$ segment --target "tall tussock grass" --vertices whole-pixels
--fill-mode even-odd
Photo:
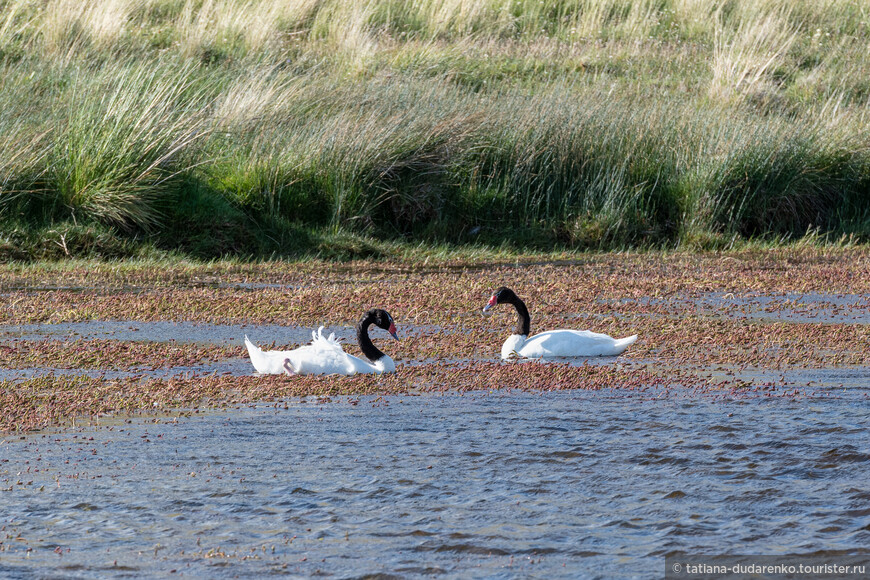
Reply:
[[[152,230],[160,227],[174,183],[196,160],[187,154],[192,145],[209,131],[201,108],[205,102],[189,85],[188,70],[182,67],[168,75],[160,69],[136,65],[131,68],[111,69],[106,74],[76,73],[69,78],[69,86],[61,101],[53,103],[43,130],[33,146],[38,149],[27,158],[28,169],[20,176],[32,175],[29,186],[19,177],[17,185],[0,192],[0,208],[9,213],[17,212],[38,221],[91,220],[125,230]],[[12,155],[13,164],[24,155]]]
[[[715,247],[745,238],[786,240],[806,235],[870,239],[870,21],[867,2],[589,0],[534,1],[377,0],[349,3],[332,0],[114,0],[107,2],[56,0],[7,0],[0,3],[0,177],[0,258],[88,253],[115,256],[153,246],[209,256],[226,254],[267,255],[329,250],[330,239],[340,246],[357,235],[414,241],[507,244],[540,248]]]
[[[846,215],[866,216],[870,205],[868,196],[865,152],[860,152],[861,143],[833,140],[818,126],[807,125],[801,127],[763,126],[752,137],[737,145],[723,162],[711,169],[707,193],[699,202],[699,214],[707,219],[701,224],[710,229],[729,231],[747,237],[769,234],[782,235],[796,234],[815,227],[830,231],[842,227]]]
[[[195,163],[195,158],[186,154],[192,145],[208,131],[201,109],[206,102],[191,88],[184,67],[167,76],[148,67],[136,67],[94,82],[90,80],[80,89],[77,78],[71,90],[70,109],[49,157],[46,173],[46,190],[52,204],[72,213],[80,212],[106,224],[148,230],[159,227],[163,216],[163,207],[177,177]]]

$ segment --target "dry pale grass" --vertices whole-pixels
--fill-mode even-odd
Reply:
[[[125,33],[130,23],[131,15],[145,4],[147,0],[109,0],[98,2],[82,2],[75,0],[50,0],[42,10],[43,18],[37,22],[39,35],[45,52],[67,58],[71,58],[75,52],[88,48],[107,49],[116,44]]]
[[[205,46],[225,44],[229,40],[240,38],[244,40],[246,49],[250,51],[261,51],[273,42],[279,41],[287,29],[292,29],[312,17],[320,4],[315,0],[295,0],[288,2],[282,2],[251,0],[186,0],[182,10],[175,22],[182,52],[189,55]]]
[[[713,96],[726,99],[731,98],[760,97],[775,94],[778,88],[771,74],[784,60],[786,54],[796,39],[797,32],[789,23],[788,13],[782,14],[769,14],[759,21],[744,20],[736,30],[732,32],[723,27],[717,28],[714,56],[712,64],[713,74],[710,91]]]

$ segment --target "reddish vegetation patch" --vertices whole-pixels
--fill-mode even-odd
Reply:
[[[813,368],[870,364],[870,325],[861,322],[799,322],[741,317],[741,306],[700,309],[696,301],[711,292],[750,302],[759,296],[810,293],[858,296],[870,295],[870,251],[862,249],[811,249],[728,255],[621,255],[583,256],[571,263],[463,265],[450,263],[424,268],[403,264],[358,263],[339,265],[321,263],[115,269],[104,264],[57,272],[0,269],[0,324],[14,324],[112,320],[151,321],[191,321],[221,324],[353,325],[365,309],[378,305],[392,312],[403,342],[381,345],[400,365],[397,374],[378,377],[240,377],[213,375],[164,380],[90,378],[58,376],[0,382],[0,431],[26,430],[64,423],[73,417],[202,406],[216,406],[289,397],[503,389],[594,389],[609,387],[639,391],[677,386],[708,392],[760,387],[735,379],[712,378],[717,370]],[[223,362],[245,356],[240,333],[238,347],[105,340],[8,342],[0,346],[0,367],[7,369],[39,367],[130,371],[211,365],[219,372]],[[559,327],[585,328],[619,337],[637,333],[641,339],[613,364],[575,367],[563,364],[504,364],[497,362],[501,344],[514,327],[515,313],[504,305],[485,317],[479,312],[493,290],[502,284],[512,286],[532,310],[532,333]],[[771,316],[795,307],[785,298],[764,303],[764,312]],[[845,309],[866,319],[870,305],[866,302]],[[348,352],[359,354],[355,345],[347,344]],[[834,300],[825,307],[843,310]]]
[[[51,340],[20,341],[0,347],[0,367],[8,369],[33,368],[123,370],[167,369],[219,361],[235,356],[241,356],[244,351],[242,347],[233,348],[210,345],[170,344],[165,343],[106,340],[69,341]]]
[[[113,380],[76,376],[46,376],[15,383],[0,381],[0,427],[4,430],[31,430],[64,423],[75,417],[93,417],[141,412],[159,412],[204,406],[227,406],[262,401],[274,401],[292,397],[316,397],[321,400],[331,397],[383,394],[402,394],[496,389],[529,390],[600,389],[617,386],[628,389],[644,390],[666,384],[663,378],[639,369],[630,370],[613,366],[572,366],[565,364],[504,364],[493,362],[474,362],[451,365],[401,366],[397,372],[389,375],[329,376],[247,376],[211,375],[189,378],[151,380],[129,379]]]

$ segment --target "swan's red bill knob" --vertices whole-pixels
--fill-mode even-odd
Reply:
[[[397,335],[397,330],[394,323],[391,322],[388,331],[393,337],[395,339],[398,341],[399,339]]]
[[[483,312],[487,312],[489,309],[497,304],[497,296],[493,295],[487,304],[483,309]]]

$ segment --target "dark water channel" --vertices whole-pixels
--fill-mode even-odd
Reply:
[[[3,439],[0,445],[0,542],[0,578],[202,577],[215,578],[275,576],[356,578],[380,572],[395,577],[495,578],[662,577],[664,555],[681,553],[870,554],[870,441],[866,435],[870,404],[863,395],[797,400],[755,398],[722,402],[701,398],[653,400],[614,391],[369,398],[320,405],[290,400],[286,409],[262,406],[156,423],[141,421]]]
[[[641,304],[654,306],[668,305],[683,314],[689,313],[693,314],[744,320],[750,319],[767,321],[866,324],[870,324],[870,296],[859,294],[822,294],[816,293],[762,294],[754,293],[749,295],[718,292],[704,292],[697,295],[675,296],[668,299],[646,298],[636,301]],[[635,300],[625,300],[612,302],[616,304],[635,302]]]
[[[126,341],[176,342],[194,344],[243,345],[243,336],[247,334],[263,343],[268,342],[286,343],[291,342],[304,343],[311,340],[311,328],[289,325],[224,325],[182,321],[178,322],[159,321],[151,322],[129,321],[89,321],[72,323],[7,325],[2,328],[2,338],[24,340],[91,340],[100,339]],[[352,328],[336,327],[325,327],[324,332],[335,332],[337,337],[348,338],[354,336]]]

